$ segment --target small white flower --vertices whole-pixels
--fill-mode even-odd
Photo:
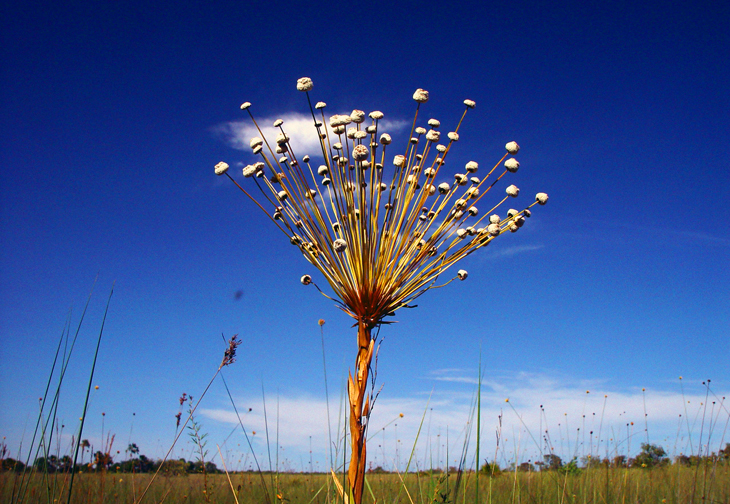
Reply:
[[[255,174],[257,170],[256,166],[252,165],[248,165],[243,168],[242,172],[244,177],[248,178],[253,176]]]
[[[310,156],[308,155],[304,155],[302,159],[303,162],[308,163],[310,160]]]
[[[469,108],[473,109],[474,107],[475,109],[475,101],[467,99],[462,102]]]
[[[468,213],[472,216],[476,216],[478,214],[478,210],[477,207],[473,206],[472,206],[468,209]]]
[[[506,194],[512,197],[517,197],[519,193],[519,189],[516,185],[511,185],[506,188]]]
[[[347,249],[347,245],[346,241],[340,238],[337,238],[333,243],[333,247],[335,251],[339,253],[343,252]]]
[[[424,175],[428,178],[433,178],[436,174],[436,170],[432,168],[429,167],[424,170]]]
[[[432,142],[438,142],[440,138],[440,132],[436,131],[438,130],[431,130],[430,129],[426,135],[426,139]]]
[[[222,161],[215,165],[215,174],[219,176],[224,174],[228,171],[229,167],[229,165]]]
[[[317,102],[315,106],[315,109],[321,109],[326,107],[326,103],[321,101],[319,102]]]
[[[279,163],[281,164],[285,164],[288,160],[289,159],[285,156],[283,156],[279,158]]]
[[[536,200],[540,205],[544,205],[547,203],[548,199],[548,195],[545,193],[538,193],[536,196]]]
[[[459,229],[458,229],[456,233],[458,238],[462,239],[466,237],[468,233],[466,229],[461,228]]]
[[[478,169],[478,163],[474,161],[469,161],[466,165],[465,167],[467,172],[470,173],[475,173]]]
[[[449,132],[447,135],[449,139],[453,142],[455,142],[459,140],[459,136],[458,133],[454,132]]]
[[[475,187],[470,187],[466,192],[466,196],[472,199],[476,199],[479,195],[480,193],[479,188]]]
[[[262,146],[260,145],[258,145],[253,148],[253,153],[256,154],[260,153],[262,150]]]
[[[380,111],[374,111],[369,114],[369,117],[374,120],[378,120],[383,118],[384,116],[384,114]]]
[[[353,158],[357,161],[362,161],[366,159],[368,157],[369,151],[367,147],[363,145],[359,145],[355,146],[352,152],[353,154]]]
[[[492,236],[498,236],[500,233],[500,228],[499,224],[493,223],[489,225],[487,229],[489,234]]]
[[[281,119],[277,119],[273,124],[274,127],[278,127],[282,125],[283,124],[283,120]]]
[[[264,140],[259,137],[253,137],[250,141],[250,148],[254,149],[255,148],[258,146],[261,146],[264,142],[262,141]]]
[[[401,167],[401,168],[405,166],[406,160],[404,156],[402,155],[397,155],[394,157],[393,164],[396,166]]]
[[[245,102],[240,105],[241,110],[245,110],[249,108],[251,105],[251,103],[249,102]]]
[[[511,218],[518,214],[519,213],[518,210],[514,209],[509,209],[507,213],[507,216]]]
[[[329,173],[329,171],[328,167],[324,165],[320,165],[318,169],[318,175],[323,176]]]
[[[438,189],[441,194],[445,194],[450,190],[450,186],[448,183],[444,182],[444,183],[439,184]]]
[[[277,192],[277,196],[280,201],[282,201],[286,200],[288,196],[286,191],[284,190]]]
[[[300,280],[303,285],[308,285],[312,283],[312,279],[310,275],[303,275]]]
[[[363,122],[365,118],[365,113],[364,111],[355,109],[351,112],[350,117],[351,117],[353,122],[359,124]]]
[[[520,148],[518,144],[514,141],[513,141],[506,143],[505,147],[507,151],[508,152],[513,155],[517,154]]]
[[[501,220],[500,216],[496,214],[492,214],[489,218],[489,222],[493,224],[498,224],[502,221]]]
[[[431,128],[436,129],[440,126],[440,121],[436,120],[438,119],[429,119],[427,124],[428,124]]]
[[[415,133],[419,135],[421,135],[425,134],[427,130],[425,128],[421,127],[417,127],[416,129],[415,127]]]
[[[339,115],[334,115],[330,117],[330,127],[345,126],[353,121],[349,115],[341,115],[337,114]]]
[[[297,80],[297,89],[300,91],[305,92],[310,91],[313,87],[313,83],[311,79],[307,77],[303,77]]]
[[[514,158],[510,158],[505,161],[504,165],[506,169],[512,173],[514,173],[519,169],[520,163]]]
[[[348,129],[347,130],[347,136],[349,139],[353,139],[355,137],[355,133],[359,130],[356,129],[358,128],[352,127]]]
[[[343,125],[333,126],[332,129],[334,134],[339,135],[343,134],[345,131],[345,126]],[[322,138],[326,138],[326,136],[323,132],[322,137]]]
[[[471,183],[476,185],[480,183],[480,181],[479,177],[474,176],[469,178]]]
[[[389,134],[385,133],[383,133],[380,138],[380,143],[384,145],[388,145],[390,144],[392,140]]]
[[[440,153],[442,154],[446,152],[447,147],[441,144],[439,144],[436,146],[436,150]]]
[[[465,280],[468,276],[468,272],[465,270],[462,269],[457,272],[457,276],[459,279],[460,280]]]
[[[414,92],[413,99],[418,102],[420,103],[424,103],[428,101],[429,97],[429,95],[428,91],[419,88]]]

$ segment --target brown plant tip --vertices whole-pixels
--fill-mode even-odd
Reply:
[[[221,363],[221,367],[230,365],[235,362],[236,355],[236,351],[241,342],[235,334],[228,342],[228,347],[224,353],[224,357]]]
[[[319,319],[318,321],[318,325],[321,326],[323,326],[325,324],[325,320],[323,319]]]

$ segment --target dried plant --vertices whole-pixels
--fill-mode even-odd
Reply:
[[[511,209],[501,216],[495,211],[510,198],[518,197],[519,189],[511,184],[496,204],[478,209],[485,197],[508,172],[516,172],[520,164],[513,156],[520,150],[516,142],[506,143],[506,153],[484,176],[478,177],[479,163],[469,160],[463,171],[442,182],[445,160],[460,138],[459,130],[468,111],[476,106],[473,100],[464,100],[464,112],[454,130],[442,135],[438,119],[427,120],[428,129],[418,126],[419,111],[430,95],[420,88],[412,96],[417,103],[409,140],[403,150],[386,157],[392,141],[389,134],[380,131],[379,123],[385,115],[377,110],[367,115],[361,110],[325,118],[323,101],[312,105],[309,93],[313,86],[311,78],[299,78],[296,88],[306,94],[321,149],[321,164],[315,169],[309,155],[296,156],[282,120],[273,122],[278,131],[273,147],[264,136],[252,113],[249,101],[242,105],[261,135],[250,139],[250,148],[260,160],[243,168],[243,175],[254,190],[243,187],[228,174],[229,165],[222,161],[215,166],[216,175],[225,175],[260,207],[326,280],[335,296],[324,293],[308,274],[301,277],[302,285],[313,285],[356,321],[358,350],[355,363],[356,373],[348,378],[352,454],[347,477],[355,503],[361,503],[366,459],[366,429],[374,395],[367,393],[377,329],[393,315],[430,289],[443,287],[455,279],[465,280],[468,272],[460,270],[444,284],[437,284],[439,276],[466,256],[486,246],[503,233],[519,231],[535,204],[546,204],[548,196],[539,192],[532,204],[522,210]]]

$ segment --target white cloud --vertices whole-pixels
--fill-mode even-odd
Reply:
[[[256,120],[264,136],[273,148],[275,147],[274,140],[280,130],[272,126],[275,120],[279,119],[283,121],[282,128],[290,138],[290,144],[295,154],[299,157],[307,154],[313,157],[319,157],[321,150],[316,129],[313,124],[312,115],[295,112],[287,112],[274,117],[257,118]],[[231,147],[250,152],[249,142],[252,137],[261,137],[261,134],[250,119],[238,121],[231,121],[214,126],[213,131],[222,136]],[[393,134],[401,131],[409,125],[408,121],[400,120],[381,120],[378,124],[379,134],[387,132]]]
[[[498,459],[503,466],[517,458],[521,461],[540,459],[540,450],[547,451],[545,437],[549,438],[553,450],[565,460],[590,454],[597,455],[635,454],[645,440],[662,445],[670,455],[698,451],[701,430],[703,446],[707,443],[709,431],[714,430],[709,450],[717,450],[723,438],[728,441],[727,423],[730,413],[719,397],[705,410],[705,395],[698,390],[682,395],[681,390],[616,390],[601,382],[572,380],[546,375],[522,373],[518,375],[483,380],[481,396],[481,457],[493,458],[497,450],[496,431],[501,431]],[[468,461],[474,462],[476,429],[468,430],[476,421],[476,415],[472,415],[476,397],[476,381],[470,372],[458,369],[436,370],[423,381],[437,382],[429,401],[429,391],[410,397],[380,397],[375,404],[370,430],[369,459],[373,464],[391,467],[398,461],[402,470],[420,430],[413,463],[421,467],[444,462],[448,437],[449,465],[455,465],[464,444],[465,436],[470,435]],[[301,395],[278,398],[278,418],[276,401],[267,403],[269,431],[278,423],[279,444],[291,459],[309,458],[310,435],[315,457],[325,468],[328,442],[327,407],[324,398]],[[265,442],[261,434],[265,431],[263,408],[246,415],[244,424],[251,431],[257,431],[257,449],[264,450]],[[341,439],[345,428],[338,399],[330,403],[332,434],[335,439]],[[226,409],[209,409],[200,411],[204,416],[230,425],[238,423],[234,413]],[[251,398],[240,398],[240,404],[251,404]]]

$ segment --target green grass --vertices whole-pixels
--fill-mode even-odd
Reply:
[[[482,477],[479,503],[507,504],[511,503],[663,503],[687,504],[693,502],[730,503],[730,463],[695,467],[672,465],[651,469],[601,468],[585,469],[576,474],[565,474],[555,471],[529,472],[504,472],[495,478]],[[392,502],[408,503],[452,502],[456,474],[428,473],[401,475],[387,474],[368,474],[364,502]],[[225,474],[209,475],[209,492],[205,494],[203,475],[164,476],[156,480],[145,498],[145,502],[207,503],[206,496],[214,503],[234,503],[235,499]],[[72,503],[131,503],[151,478],[151,474],[110,473],[79,473],[74,484]],[[310,503],[327,503],[327,487],[332,477],[324,474],[279,474],[280,499],[275,497],[274,502]],[[262,503],[265,499],[258,473],[231,473],[231,480],[240,503]],[[475,473],[466,473],[462,479],[458,503],[476,503]],[[47,499],[42,474],[35,474],[29,487],[29,502],[39,502]],[[15,474],[7,472],[0,474],[0,499],[8,503]],[[65,497],[69,476],[65,474],[51,475],[55,480],[59,498]],[[330,492],[330,502],[340,501]]]

